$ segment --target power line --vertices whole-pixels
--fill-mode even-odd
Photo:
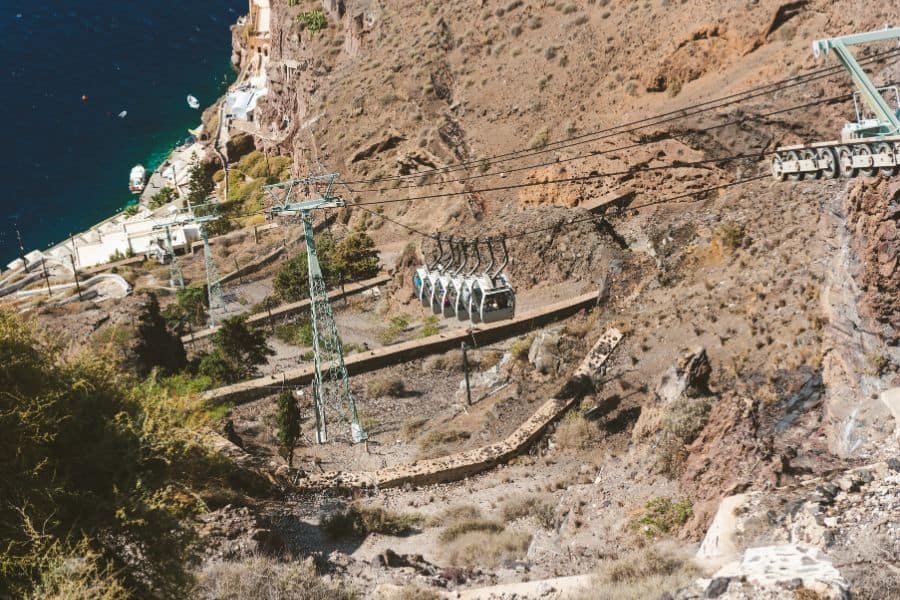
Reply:
[[[659,137],[649,140],[642,140],[628,145],[593,151],[576,156],[548,161],[510,169],[503,171],[504,175],[573,161],[632,149],[659,142],[668,139],[677,139],[677,135],[667,132],[664,137]],[[696,133],[703,133],[741,123],[748,120],[757,120],[784,113],[811,107],[821,104],[828,104],[852,98],[852,93],[830,97],[823,100],[817,100],[760,114],[735,119],[711,126],[693,130]],[[429,182],[392,188],[363,189],[355,190],[347,186],[349,190],[355,193],[379,193],[462,182],[488,177],[495,177],[501,173],[483,173],[449,180]]]
[[[568,147],[651,127],[742,102],[760,96],[768,95],[792,87],[840,74],[844,68],[838,65],[811,71],[775,82],[728,95],[677,110],[659,114],[648,118],[632,121],[557,141],[535,150],[519,150],[409,174],[369,179],[346,181],[350,184],[366,184],[423,177],[427,175],[445,173],[489,163],[493,164],[559,150]],[[900,54],[900,49],[892,49],[858,61],[863,65]]]

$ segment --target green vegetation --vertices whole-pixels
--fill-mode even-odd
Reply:
[[[424,519],[418,514],[403,514],[391,511],[379,507],[369,508],[353,504],[343,510],[323,518],[321,522],[321,528],[334,538],[350,537],[363,537],[371,533],[378,533],[386,535],[398,536],[407,535],[413,532],[416,527],[423,523]]]
[[[534,336],[529,335],[514,342],[510,347],[510,353],[513,359],[520,362],[524,362],[528,359],[528,355],[534,339]]]
[[[301,319],[292,323],[282,324],[275,326],[275,334],[278,339],[286,343],[303,347],[309,347],[313,345],[313,330],[311,321],[307,319]]]
[[[389,345],[395,342],[400,335],[409,327],[409,318],[405,315],[399,315],[390,319],[388,327],[379,334],[380,341],[385,345]]]
[[[299,23],[303,25],[310,33],[316,33],[326,28],[327,26],[327,19],[323,11],[319,10],[314,10],[300,13],[297,18]]]
[[[430,337],[430,336],[437,335],[440,331],[439,319],[437,315],[429,315],[424,321],[419,335],[423,338]]]
[[[147,301],[139,316],[137,331],[137,342],[134,350],[137,375],[141,377],[148,375],[152,369],[157,368],[162,375],[169,375],[177,372],[186,367],[187,361],[185,349],[178,335],[170,331],[161,313],[159,303],[155,294],[148,294]]]
[[[266,336],[263,331],[252,329],[247,325],[247,315],[240,315],[224,319],[212,339],[214,349],[200,355],[198,372],[202,375],[223,383],[234,383],[256,375],[258,366],[267,362],[267,357],[274,355],[274,351],[266,344]]]
[[[287,461],[289,467],[292,467],[294,452],[299,442],[301,431],[299,406],[292,390],[285,390],[280,393],[277,401],[275,418],[276,430],[276,437],[279,443],[282,454]]]
[[[156,209],[174,200],[176,196],[175,191],[167,186],[160,189],[149,201],[149,208]]]
[[[123,211],[123,215],[126,217],[130,217],[134,216],[139,212],[140,208],[138,204],[133,204],[126,207]]]
[[[676,501],[665,497],[658,497],[648,501],[645,505],[643,514],[635,518],[631,524],[632,528],[647,537],[654,538],[670,534],[685,524],[693,515],[692,504],[687,498]]]
[[[544,147],[548,144],[550,134],[549,129],[545,127],[536,132],[529,143],[529,147],[533,149]]]
[[[715,232],[717,237],[725,247],[732,251],[738,249],[743,243],[746,237],[744,225],[730,221],[719,225]]]
[[[316,241],[316,248],[321,269],[326,282],[335,283],[342,275],[344,282],[349,282],[372,277],[379,273],[378,256],[372,239],[363,230],[357,229],[337,243],[331,235],[322,235]],[[306,253],[303,251],[286,261],[274,278],[274,288],[279,297],[286,302],[294,302],[309,297],[308,278],[308,265]]]
[[[0,561],[0,596],[55,598],[119,598],[125,596],[181,597],[188,582],[194,538],[191,528],[184,525],[188,517],[204,509],[204,486],[223,481],[231,468],[196,444],[196,434],[185,427],[190,413],[156,384],[137,385],[121,370],[120,357],[94,349],[64,361],[58,350],[38,339],[32,325],[7,312],[0,312],[0,383],[5,392],[0,397],[0,538],[4,541]]]
[[[166,307],[162,314],[165,319],[174,330],[180,334],[184,333],[186,323],[203,328],[207,322],[208,295],[205,287],[191,286],[178,291],[176,295],[176,302]]]

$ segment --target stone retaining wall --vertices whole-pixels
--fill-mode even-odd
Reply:
[[[466,341],[475,347],[488,344],[529,331],[550,322],[573,314],[596,303],[598,293],[594,292],[551,305],[543,309],[524,313],[512,320],[505,321],[442,333],[419,340],[415,340],[352,355],[344,359],[349,375],[376,370],[397,363],[406,362],[459,347],[461,342]],[[291,386],[308,384],[314,376],[314,367],[310,364],[280,373],[211,390],[201,395],[204,401],[212,403],[232,402],[237,403],[249,402],[272,394],[272,386],[284,385]]]

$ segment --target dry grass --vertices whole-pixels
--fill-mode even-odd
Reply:
[[[510,559],[517,560],[525,557],[532,538],[530,533],[503,530],[499,532],[487,531],[475,531],[462,535],[446,546],[445,551],[448,562],[453,565],[486,568],[493,568],[497,566],[504,560]]]
[[[306,600],[355,600],[358,596],[344,587],[328,584],[319,575],[312,564],[293,562],[282,563],[266,557],[253,557],[240,562],[224,561],[208,563],[198,575],[196,587],[191,591],[190,597],[200,600],[242,600],[248,598],[255,598],[269,600],[291,600],[299,598]]]
[[[690,584],[700,573],[684,551],[673,546],[658,546],[615,560],[608,560],[601,562],[595,575],[595,582],[590,591],[578,596],[575,600],[640,600],[659,597],[666,591],[671,592]]]
[[[481,512],[475,505],[457,505],[452,506],[429,518],[427,522],[428,526],[435,527],[445,526],[462,521],[478,519],[481,518]]]
[[[552,496],[545,494],[540,495],[532,495],[513,499],[504,504],[502,511],[503,518],[507,523],[518,519],[533,517],[540,526],[546,529],[551,529],[555,524],[555,503]]]
[[[693,515],[692,504],[688,499],[674,500],[664,497],[658,497],[650,500],[646,503],[643,511],[633,519],[630,525],[632,529],[650,538],[665,536],[673,533],[687,522]]]
[[[422,428],[428,423],[428,419],[424,418],[418,418],[414,417],[404,421],[401,427],[401,433],[405,439],[410,440],[421,431]]]
[[[409,584],[387,593],[388,600],[440,600],[445,597],[438,591],[428,588],[423,587],[417,584]]]
[[[592,442],[596,440],[598,433],[597,427],[586,419],[580,412],[574,411],[567,414],[557,427],[554,437],[554,439],[558,447],[563,450],[582,450],[588,447]]]
[[[406,392],[405,383],[399,376],[393,375],[387,375],[373,378],[367,385],[367,395],[372,398],[387,397],[395,398],[400,397]]]
[[[424,435],[419,441],[419,458],[425,458],[445,455],[448,451],[448,446],[467,439],[471,436],[470,432],[462,430],[452,429],[447,430],[437,430],[431,431]]]
[[[475,519],[461,520],[454,523],[446,527],[439,535],[439,540],[445,544],[453,541],[467,534],[474,532],[480,532],[499,533],[505,531],[505,526],[500,522],[476,518]]]
[[[364,507],[356,505],[350,505],[346,509],[324,517],[321,521],[321,528],[334,538],[352,537],[363,537],[371,533],[378,533],[386,535],[399,536],[410,534],[424,521],[423,516],[416,514],[402,514],[379,507]]]

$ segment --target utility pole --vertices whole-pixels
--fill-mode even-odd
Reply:
[[[16,232],[20,254],[20,257],[23,263],[23,268],[27,268],[24,247],[20,231],[16,226]]]
[[[70,253],[70,259],[73,271],[73,275],[77,291],[79,297],[79,301],[83,300],[82,296],[82,292],[80,287],[80,283],[78,277],[77,269],[75,263],[74,256]]]
[[[471,394],[469,372],[469,366],[467,356],[467,345],[464,340],[461,344],[462,358],[464,373],[466,389],[467,403],[468,406],[471,406]]]
[[[52,289],[50,285],[49,279],[49,275],[46,266],[46,259],[42,258],[41,264],[42,264],[43,273],[47,287],[48,291],[48,297],[52,297]]]

